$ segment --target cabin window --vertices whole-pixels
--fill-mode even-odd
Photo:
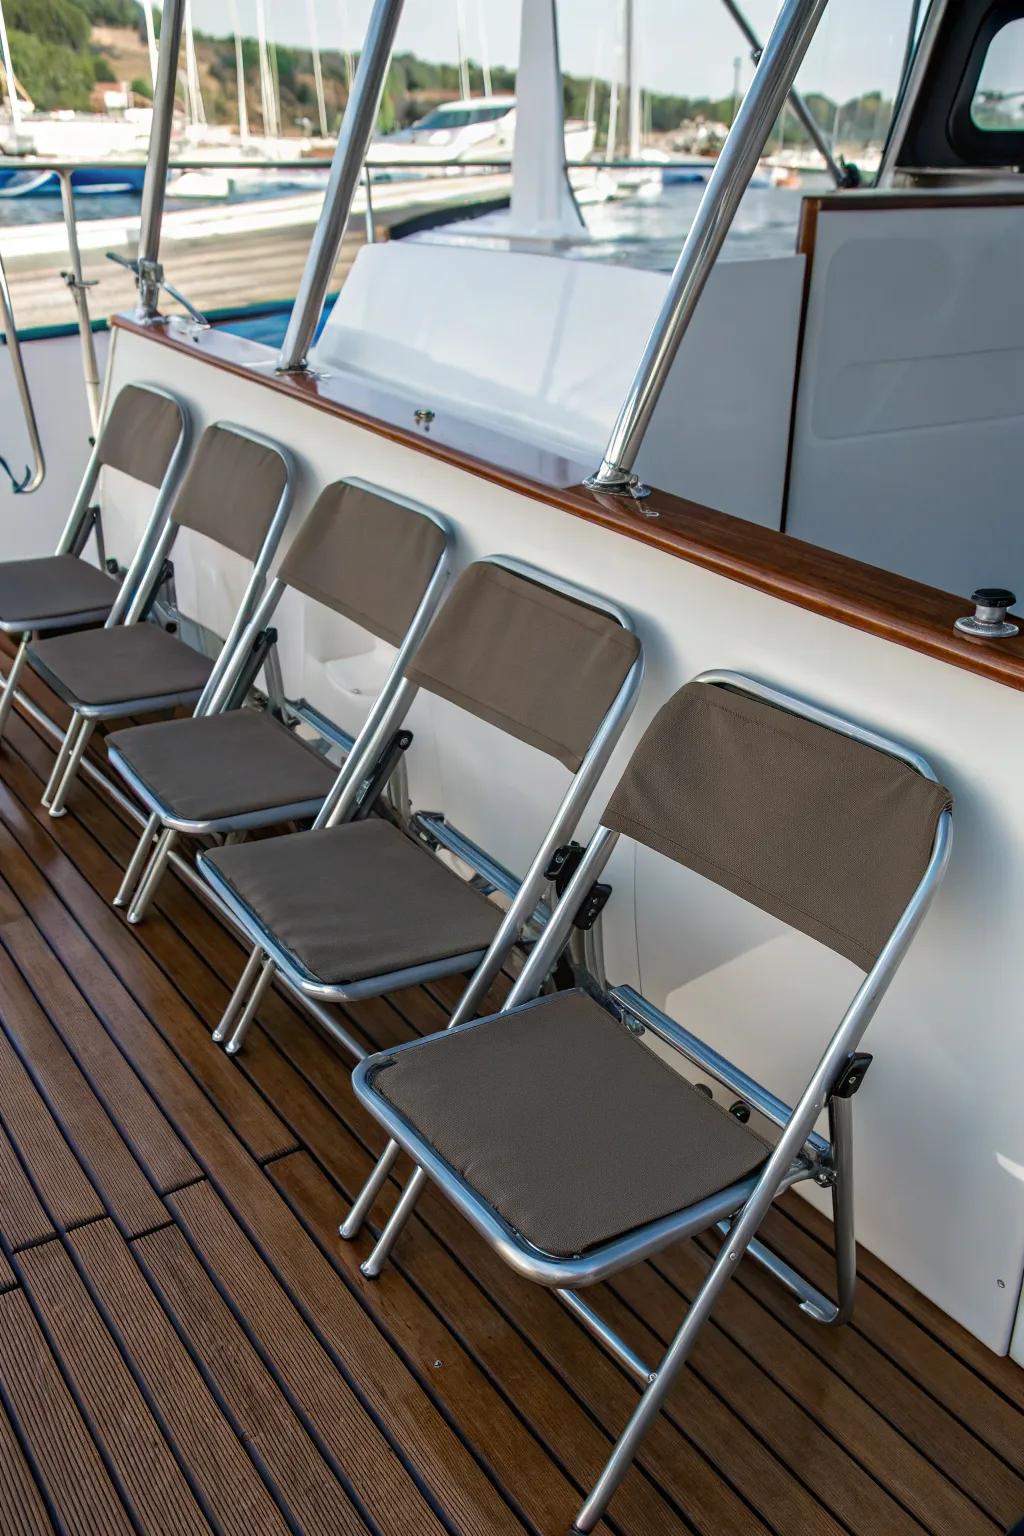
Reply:
[[[975,128],[986,133],[1024,132],[1024,17],[1007,22],[997,31],[990,41],[970,105],[970,117]]]

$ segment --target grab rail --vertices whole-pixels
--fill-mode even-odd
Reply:
[[[10,356],[35,465],[34,471],[26,465],[24,478],[19,481],[5,459],[0,455],[0,466],[8,474],[15,494],[31,494],[39,488],[45,478],[46,468],[30,391],[24,367],[5,269],[0,256],[0,323]]]

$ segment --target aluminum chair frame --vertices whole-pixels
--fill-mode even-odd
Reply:
[[[150,813],[113,902],[116,907],[128,907],[127,920],[134,925],[142,921],[169,860],[178,835],[231,834],[319,814],[325,797],[222,817],[191,819],[173,816],[114,747],[109,748],[110,762]],[[271,582],[238,640],[224,673],[213,693],[195,707],[194,716],[224,713],[260,634],[266,629],[289,585],[277,576]],[[417,642],[429,625],[447,584],[452,540],[449,525],[433,509],[358,477],[342,477],[340,482],[386,498],[429,519],[441,532],[445,542],[408,631]],[[385,712],[402,677],[396,669],[398,656],[406,656],[403,639],[374,708]],[[326,799],[338,794],[337,778]],[[342,765],[356,747],[350,744]]]
[[[168,400],[177,407],[181,421],[181,430],[135,553],[117,590],[112,607],[95,610],[82,610],[73,615],[40,617],[13,624],[0,620],[0,632],[21,635],[21,640],[6,679],[0,688],[0,742],[16,695],[18,680],[28,660],[28,648],[33,636],[71,630],[109,621],[112,615],[116,623],[124,613],[140,579],[147,570],[153,547],[167,518],[188,450],[191,424],[187,410],[180,400],[167,390],[146,383],[145,389]],[[54,555],[74,554],[80,557],[95,523],[90,513],[90,502],[102,469],[102,433],[98,434]]]
[[[852,1312],[857,1275],[852,1188],[852,1100],[833,1093],[901,962],[945,873],[951,847],[952,817],[948,809],[939,816],[927,868],[870,971],[864,977],[793,1109],[628,987],[609,988],[600,999],[616,1016],[653,1031],[683,1056],[742,1097],[783,1132],[761,1171],[696,1205],[650,1223],[570,1259],[539,1251],[511,1228],[372,1085],[373,1070],[400,1053],[428,1048],[434,1035],[363,1059],[352,1074],[357,1096],[417,1166],[362,1272],[368,1279],[378,1275],[428,1176],[504,1260],[522,1276],[553,1289],[570,1311],[643,1386],[641,1398],[571,1529],[589,1533],[600,1520],[719,1296],[746,1252],[769,1269],[813,1320],[832,1327],[847,1322]],[[677,1241],[715,1227],[724,1234],[724,1242],[660,1362],[652,1368],[571,1288],[594,1284]],[[758,1228],[777,1195],[808,1177],[831,1189],[835,1227],[838,1303],[825,1296],[755,1237]],[[600,824],[552,917],[500,1013],[544,1003],[539,994],[569,940],[576,912],[602,871],[621,834]],[[729,671],[710,671],[694,680],[739,690],[896,757],[933,782],[937,777],[924,758],[898,743],[775,688]],[[343,1237],[355,1236],[369,1206],[361,1197],[340,1230]],[[829,1112],[829,1139],[820,1136],[813,1127],[823,1111]],[[495,1027],[492,1019],[462,1023],[461,1028]]]
[[[532,920],[547,884],[546,872],[555,851],[570,838],[633,708],[643,676],[644,656],[642,648],[591,740],[580,767],[576,771],[488,949],[415,966],[344,985],[329,985],[306,972],[236,896],[224,878],[200,855],[197,865],[219,898],[256,945],[213,1036],[231,1055],[237,1054],[263,997],[279,970],[296,993],[317,1009],[315,1016],[324,1023],[323,1002],[349,1002],[467,970],[474,970],[453,1015],[455,1022],[472,1016],[527,924]],[[369,720],[314,826],[334,826],[349,819],[357,808],[359,787],[407,713],[419,689],[401,674],[422,638],[421,633],[394,662],[398,681],[389,706],[370,730]],[[631,618],[611,600],[531,565],[504,555],[487,556],[484,560],[607,613],[630,633],[635,633]],[[351,1051],[351,1038],[331,1030]],[[360,1059],[365,1053],[359,1048],[353,1052]]]
[[[244,438],[277,454],[285,466],[285,484],[255,560],[243,596],[204,689],[154,696],[145,694],[110,704],[84,705],[41,663],[31,657],[31,665],[73,712],[41,800],[52,818],[65,815],[65,801],[98,721],[193,703],[200,712],[216,694],[239,639],[263,593],[267,576],[289,516],[296,473],[294,459],[287,449],[267,437],[235,423],[219,421],[211,425]],[[113,611],[103,627],[108,630],[120,622],[127,626],[142,622],[158,588],[163,568],[182,526],[174,518],[172,505],[154,542],[148,561],[128,604],[115,617]]]

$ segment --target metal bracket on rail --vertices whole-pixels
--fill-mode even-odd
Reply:
[[[143,296],[149,294],[155,297],[162,290],[186,310],[194,327],[200,330],[211,329],[211,324],[201,312],[173,285],[166,280],[162,264],[154,260],[130,260],[115,252],[107,251],[107,258],[132,273],[135,277],[139,287],[142,309],[146,311],[142,317],[144,324],[165,324],[170,317],[148,312]]]

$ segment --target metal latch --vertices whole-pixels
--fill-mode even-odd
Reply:
[[[554,882],[558,899],[562,898],[578,867],[585,850],[579,842],[573,841],[556,849],[545,872],[546,878]],[[573,921],[576,928],[582,931],[589,931],[599,917],[612,893],[612,885],[601,882],[594,883],[581,903]]]
[[[859,1052],[851,1054],[831,1094],[833,1098],[850,1098],[856,1093],[862,1084],[873,1058],[872,1054]]]

